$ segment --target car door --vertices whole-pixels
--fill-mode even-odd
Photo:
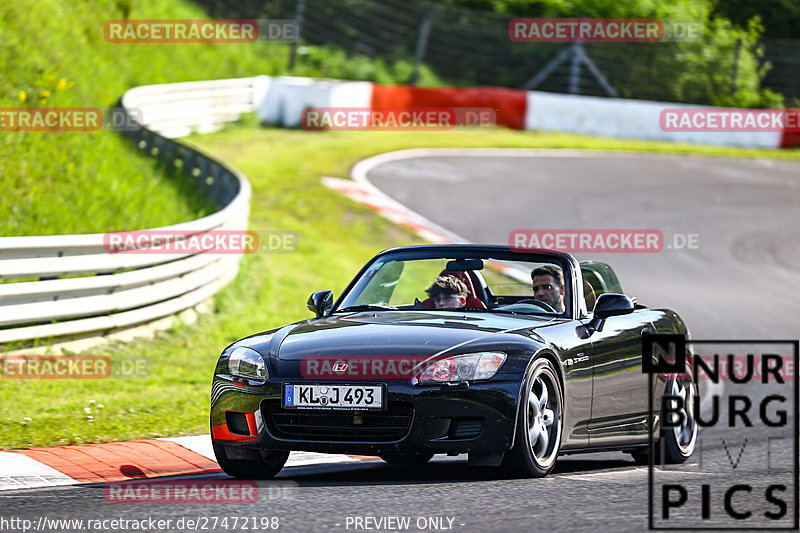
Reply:
[[[642,347],[641,336],[643,331],[652,331],[650,312],[636,311],[628,315],[610,317],[606,320],[602,331],[594,332],[591,337],[590,360],[593,366],[593,384],[591,416],[589,425],[590,445],[598,444],[602,441],[612,444],[633,439],[647,441],[648,389],[647,375],[642,372],[641,361]]]
[[[631,314],[606,318],[602,331],[595,331],[591,336],[590,358],[593,368],[593,379],[592,406],[589,427],[590,445],[606,444],[613,445],[622,442],[647,440],[648,388],[647,375],[642,373],[641,362],[641,334],[646,331],[653,331],[651,311],[640,308]],[[583,279],[594,289],[595,298],[604,293],[624,293],[616,275],[608,264],[596,261],[580,262]]]

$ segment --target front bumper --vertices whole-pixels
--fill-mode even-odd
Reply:
[[[212,440],[226,446],[275,450],[306,451],[368,455],[426,453],[498,453],[508,450],[512,445],[522,375],[499,374],[489,381],[455,385],[414,386],[407,381],[386,381],[386,410],[379,411],[286,410],[281,407],[283,383],[319,383],[303,379],[272,380],[264,385],[237,385],[226,375],[217,375],[214,379],[211,414]],[[361,385],[375,383],[363,381]]]

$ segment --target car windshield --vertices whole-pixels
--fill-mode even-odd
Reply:
[[[479,255],[467,256],[414,257],[407,254],[390,254],[378,258],[368,266],[354,282],[334,312],[420,309],[424,310],[459,311],[463,310],[504,313],[560,315],[565,312],[569,301],[568,287],[559,258],[542,255],[519,255],[512,259]]]

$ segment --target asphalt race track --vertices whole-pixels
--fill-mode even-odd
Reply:
[[[636,228],[661,230],[665,239],[665,250],[656,254],[576,254],[579,260],[596,259],[612,264],[625,290],[647,306],[672,308],[686,320],[694,338],[798,338],[800,327],[796,318],[800,272],[800,162],[660,155],[546,151],[533,157],[519,152],[514,157],[480,156],[425,157],[388,163],[371,170],[369,180],[388,195],[440,225],[475,243],[507,243],[509,232],[516,229],[607,229]],[[676,234],[697,234],[698,249],[667,249]]]
[[[685,318],[694,339],[797,339],[800,284],[800,163],[687,156],[575,153],[468,157],[461,155],[415,158],[383,164],[369,172],[369,180],[388,195],[440,225],[475,243],[506,243],[511,229],[604,229],[641,228],[661,230],[667,244],[681,243],[673,235],[697,234],[696,249],[667,248],[655,254],[608,254],[593,256],[614,266],[627,293],[650,307],[669,307]],[[494,480],[492,470],[467,467],[464,458],[437,457],[423,468],[396,467],[373,461],[326,466],[298,466],[285,469],[275,481],[261,482],[257,504],[219,505],[127,505],[106,503],[102,484],[13,491],[0,494],[4,515],[38,520],[42,515],[61,518],[154,518],[169,519],[209,517],[279,517],[279,531],[642,531],[648,528],[648,467],[636,465],[628,455],[617,453],[563,456],[553,474],[544,479]],[[691,463],[654,472],[656,525],[690,527],[791,527],[797,516],[792,420],[795,416],[790,382],[781,386],[757,384],[725,386],[725,394],[743,393],[753,398],[752,427],[718,425],[701,429],[702,442]],[[758,415],[757,400],[771,393],[787,394],[787,426],[765,429]],[[663,522],[661,504],[664,484],[683,485],[688,502]],[[738,512],[751,511],[751,517],[736,521],[725,512],[725,491],[735,483],[752,487],[731,494],[729,503]],[[783,518],[773,520],[764,516],[782,508],[765,495],[770,484],[782,484],[787,488],[771,493],[786,504]],[[385,527],[389,522],[355,521],[355,517],[409,517],[408,527]],[[709,519],[701,520],[701,484],[707,485]],[[226,476],[217,473],[202,479],[223,480]]]

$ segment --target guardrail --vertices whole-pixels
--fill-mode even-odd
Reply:
[[[237,275],[241,256],[205,253],[177,255],[171,254],[111,254],[103,248],[103,234],[21,237],[0,237],[0,280],[13,280],[0,285],[0,344],[40,340],[49,342],[99,336],[152,322],[192,307],[206,300]],[[120,102],[130,119],[142,124],[142,129],[127,132],[137,148],[188,175],[219,204],[220,210],[208,216],[185,223],[154,229],[163,232],[176,230],[199,234],[216,230],[247,230],[251,185],[242,174],[225,164],[197,150],[170,140],[196,131],[202,133],[220,129],[225,123],[238,119],[241,113],[253,110],[253,78],[246,78],[137,87],[125,93]]]

